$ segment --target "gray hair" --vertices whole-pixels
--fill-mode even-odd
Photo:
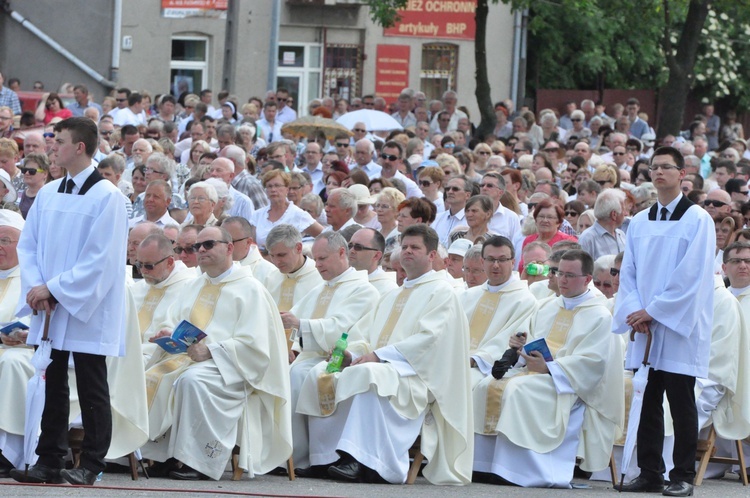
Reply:
[[[230,224],[234,224],[238,225],[242,232],[243,236],[252,238],[254,241],[256,236],[256,230],[254,226],[245,218],[240,216],[234,216],[223,219],[222,226],[226,226]]]
[[[203,189],[208,197],[212,202],[217,203],[218,201],[218,194],[215,187],[210,183],[206,181],[201,181],[193,184],[190,188],[188,192],[188,198],[192,195],[195,189]]]
[[[323,211],[324,207],[323,202],[319,195],[315,193],[309,193],[304,196],[300,201],[300,206],[304,205],[308,205],[315,210],[316,214],[315,218],[321,217],[320,216]]]
[[[602,191],[597,197],[594,207],[594,214],[597,220],[603,220],[609,218],[611,212],[616,211],[621,212],[623,208],[621,204],[626,200],[626,196],[624,192],[618,189],[609,188]]]
[[[126,162],[125,158],[121,155],[116,153],[111,153],[99,163],[98,168],[105,168],[110,167],[117,174],[122,174],[126,167]]]
[[[242,169],[245,169],[246,163],[246,152],[240,147],[236,145],[228,145],[222,149],[220,153],[220,157],[223,157],[232,161],[237,168],[238,164]]]
[[[145,144],[147,145],[147,149],[149,152],[153,152],[153,147],[151,143],[146,139],[143,138],[136,140],[133,144],[134,147],[136,144]]]
[[[369,153],[372,155],[374,153],[375,149],[373,142],[368,139],[364,138],[355,143],[355,147],[360,144],[364,144],[367,145]]]
[[[285,247],[292,248],[296,247],[297,244],[302,242],[302,238],[300,233],[294,226],[286,224],[280,224],[271,229],[266,238],[265,244],[267,249],[281,242]]]
[[[692,154],[688,155],[687,154],[684,158],[685,167],[691,166],[692,167],[698,168],[700,167],[701,159],[696,156]]]
[[[609,272],[610,268],[614,266],[615,260],[616,255],[604,255],[597,258],[594,262],[594,266],[593,275],[600,271],[604,271]]]
[[[157,164],[160,168],[160,170],[164,171],[165,175],[171,178],[174,172],[174,162],[163,153],[155,152],[149,156],[145,163],[148,167],[149,164]]]
[[[156,244],[160,254],[163,255],[171,255],[174,253],[173,249],[173,245],[170,239],[168,239],[162,232],[157,234],[151,234],[146,237],[141,243],[139,247],[144,248],[152,244]]]
[[[356,213],[358,208],[357,199],[347,188],[336,188],[329,193],[329,198],[335,196],[333,195],[338,195],[339,203],[342,208],[346,209],[348,208],[353,218]]]
[[[230,194],[228,185],[222,180],[217,178],[210,178],[204,181],[204,182],[211,185],[215,188],[217,195],[218,200],[225,200],[223,210],[225,213],[233,207],[234,197]]]
[[[543,250],[545,254],[545,260],[548,258],[552,251],[550,246],[547,243],[539,241],[533,241],[526,245],[522,250],[522,254],[526,254],[527,252],[532,250],[536,248],[539,248]]]
[[[657,191],[652,182],[646,182],[634,188],[631,192],[635,198],[637,202],[641,202],[647,200],[656,200],[657,196]]]
[[[315,242],[318,242],[320,240],[326,240],[328,244],[329,251],[334,252],[338,252],[340,248],[344,248],[346,257],[348,258],[348,244],[345,238],[340,233],[333,231],[327,231],[321,233],[315,237]]]
[[[465,254],[464,257],[464,265],[468,260],[475,259],[482,259],[482,244],[481,243],[473,245]]]
[[[549,122],[551,127],[557,125],[558,121],[556,117],[553,113],[547,113],[542,116],[540,120],[540,124],[545,124],[543,123]]]
[[[444,259],[450,256],[446,248],[442,243],[438,243],[437,252],[439,258]]]

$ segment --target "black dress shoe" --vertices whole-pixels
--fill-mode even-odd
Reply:
[[[65,469],[60,471],[60,476],[69,483],[74,485],[93,486],[96,481],[98,473],[84,468],[78,468],[74,469]]]
[[[295,476],[305,478],[330,479],[328,472],[329,465],[314,465],[307,468],[295,468]]]
[[[355,460],[351,460],[337,465],[333,465],[328,468],[328,473],[331,478],[335,480],[347,482],[360,482],[363,472],[362,473],[363,466]]]
[[[694,488],[693,484],[688,483],[683,481],[673,481],[663,490],[662,495],[667,496],[682,497],[693,496],[693,492]]]
[[[618,489],[622,492],[638,492],[647,493],[664,492],[664,484],[659,481],[653,481],[638,475],[638,477]]]
[[[0,479],[6,478],[10,478],[12,474],[10,474],[13,469],[12,467],[0,467]]]
[[[26,483],[34,483],[39,484],[43,483],[54,484],[61,484],[65,482],[60,475],[62,469],[57,469],[38,464],[29,468],[27,472],[21,469],[14,469],[10,471],[10,477],[19,482]]]
[[[170,472],[175,470],[179,470],[177,466],[177,460],[171,458],[164,462],[153,462],[147,469],[149,477],[164,478],[169,477]]]
[[[209,480],[210,477],[186,465],[185,465],[179,470],[174,470],[169,473],[169,477],[176,480],[198,481],[199,480]]]
[[[276,467],[264,475],[281,476],[287,476],[288,473],[286,468],[282,467]]]

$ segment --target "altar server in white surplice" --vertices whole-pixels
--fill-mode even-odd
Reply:
[[[591,471],[603,469],[608,465],[617,427],[622,425],[624,416],[623,376],[621,342],[611,334],[611,315],[606,306],[606,299],[586,288],[592,278],[593,262],[587,253],[577,250],[566,251],[559,263],[557,277],[561,296],[545,301],[530,322],[528,342],[544,337],[554,360],[546,362],[537,350],[526,356],[521,350],[519,363],[502,378],[485,381],[475,388],[475,393],[485,391],[485,413],[475,415],[475,447],[474,470],[486,474],[493,474],[517,485],[531,487],[569,487],[577,457],[581,459],[580,468]],[[511,343],[513,347],[521,346],[526,339],[513,336]]]
[[[280,312],[285,329],[293,329],[296,340],[292,349],[299,354],[290,367],[292,402],[292,427],[294,442],[294,464],[301,468],[309,468],[308,425],[307,417],[294,412],[301,386],[311,368],[327,359],[337,340],[371,309],[380,297],[377,291],[368,281],[366,272],[349,267],[346,239],[337,232],[325,232],[317,237],[311,251],[318,271],[325,282],[314,288],[287,312]],[[353,333],[349,338],[350,343],[364,341],[363,337]]]
[[[185,464],[169,473],[173,479],[191,480],[221,477],[236,443],[240,446],[239,466],[249,471],[251,477],[268,472],[286,461],[291,454],[290,397],[286,347],[281,319],[272,298],[246,268],[232,262],[233,245],[230,233],[219,227],[207,227],[199,233],[196,243],[199,264],[203,273],[170,310],[168,322],[156,337],[169,335],[181,320],[187,320],[208,334],[205,339],[189,347],[187,353],[175,355],[154,353],[146,373],[149,401],[150,442],[143,447],[143,457],[163,462],[173,458]]]
[[[144,359],[146,364],[158,346],[148,340],[159,331],[157,327],[166,322],[168,309],[181,299],[186,289],[197,276],[195,271],[186,267],[182,262],[176,259],[171,241],[165,236],[161,234],[147,236],[136,250],[136,265],[143,278],[131,287],[135,301],[137,313],[137,320],[141,334]]]
[[[255,241],[255,228],[244,217],[229,217],[221,225],[232,235],[234,247],[233,260],[239,261],[242,266],[249,266],[253,272],[253,276],[268,290],[271,282],[278,279],[278,269],[271,263],[263,258]]]
[[[353,269],[367,272],[369,282],[377,289],[379,296],[383,296],[390,291],[398,287],[395,272],[386,272],[379,266],[385,250],[385,239],[379,231],[371,228],[362,228],[353,234],[348,244],[349,252],[349,262]]]
[[[624,491],[637,492],[659,491],[663,489],[665,466],[662,457],[664,434],[663,399],[666,392],[674,424],[675,445],[673,453],[674,467],[669,475],[670,484],[665,492],[677,496],[686,496],[692,493],[698,432],[698,420],[694,390],[696,378],[707,378],[713,317],[715,238],[714,226],[710,215],[681,193],[680,184],[686,173],[684,159],[679,151],[670,147],[661,147],[654,152],[650,166],[653,183],[657,190],[658,200],[651,209],[639,212],[629,223],[613,322],[613,331],[617,333],[638,332],[627,352],[625,368],[637,369],[642,362],[648,331],[653,336],[649,356],[650,368],[637,435],[637,452],[640,476],[624,487]]]
[[[42,336],[44,315],[51,311],[49,337],[52,342],[52,362],[47,369],[45,406],[41,424],[42,431],[37,448],[38,462],[28,473],[19,470],[11,476],[23,482],[59,482],[61,478],[75,484],[92,485],[105,466],[104,459],[111,440],[112,422],[106,360],[106,356],[122,356],[125,352],[125,271],[128,216],[120,191],[98,173],[92,160],[98,144],[97,125],[87,118],[69,118],[55,125],[56,138],[52,149],[58,165],[68,170],[65,176],[44,186],[37,195],[28,215],[18,246],[22,283],[22,295],[18,311],[19,316],[31,315],[32,310],[45,311],[31,318],[28,343],[38,345]],[[68,451],[67,439],[69,407],[68,360],[72,351],[78,378],[87,380],[78,384],[78,394],[85,409],[82,414],[85,433],[80,469],[63,470],[64,458]]]
[[[351,334],[361,334],[368,340],[370,352],[355,358],[341,373],[325,374],[325,362],[320,363],[310,371],[300,394],[297,412],[309,415],[311,468],[337,479],[354,482],[362,479],[395,483],[405,482],[409,465],[408,451],[421,431],[421,450],[429,462],[422,472],[431,483],[461,485],[470,482],[473,445],[471,425],[472,417],[468,357],[468,324],[458,299],[445,279],[430,268],[437,252],[438,234],[423,223],[406,227],[401,240],[401,261],[408,277],[402,288],[393,290],[373,306],[373,310],[354,326]]]

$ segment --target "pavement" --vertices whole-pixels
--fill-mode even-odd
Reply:
[[[10,479],[0,479],[0,497],[66,497],[75,496],[79,498],[126,497],[176,498],[181,496],[202,497],[247,496],[284,497],[299,496],[352,497],[456,498],[509,497],[577,497],[588,498],[603,497],[616,498],[619,493],[612,489],[611,482],[575,480],[573,485],[585,487],[581,489],[532,489],[484,484],[473,484],[462,487],[434,486],[421,477],[412,485],[347,484],[324,480],[299,478],[290,482],[286,477],[270,476],[259,476],[251,480],[245,475],[241,481],[230,481],[231,473],[226,473],[220,481],[205,481],[189,482],[158,478],[146,479],[142,476],[135,482],[126,474],[107,474],[92,488],[72,486],[38,485],[24,485],[16,483]],[[725,498],[750,497],[750,487],[743,487],[736,474],[729,473],[722,479],[706,480],[695,492],[695,496]],[[660,496],[640,494],[634,496]]]

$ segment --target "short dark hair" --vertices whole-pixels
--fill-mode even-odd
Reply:
[[[88,94],[89,93],[88,89],[85,85],[81,84],[79,84],[74,86],[74,91],[76,90],[80,91],[84,94]]]
[[[125,93],[127,98],[128,97],[131,95],[131,90],[127,88],[123,87],[116,90],[116,93]]]
[[[716,164],[714,171],[719,168],[725,168],[729,174],[736,174],[737,168],[734,162],[729,159],[720,159]]]
[[[85,146],[85,152],[88,157],[93,157],[97,150],[98,142],[98,129],[96,123],[91,119],[83,117],[71,117],[57,123],[53,130],[57,133],[67,129],[70,132],[73,143],[83,142]]]
[[[683,155],[680,151],[673,147],[664,146],[657,148],[654,152],[651,160],[651,164],[653,164],[653,159],[658,156],[669,155],[675,162],[676,166],[680,169],[684,169],[685,164]]]
[[[636,105],[640,106],[639,100],[633,96],[626,101],[626,106],[632,105]]]
[[[746,242],[733,242],[724,249],[723,256],[723,263],[726,264],[731,257],[731,251],[739,251],[745,249],[750,249],[750,245]]]
[[[407,227],[401,235],[401,240],[408,236],[414,236],[421,237],[428,251],[437,251],[439,241],[439,237],[436,231],[426,224],[417,224]]]
[[[166,94],[168,95],[164,95],[161,97],[160,104],[163,104],[169,102],[176,105],[176,101],[174,97],[172,95]]]
[[[422,222],[430,224],[435,220],[437,213],[437,208],[434,203],[425,198],[412,197],[401,202],[398,206],[398,211],[405,208],[410,208],[410,213],[412,218],[421,218]]]
[[[213,93],[211,89],[205,88],[207,89],[202,89],[200,92],[200,97],[202,97],[207,94],[211,93],[211,94]]]
[[[131,106],[142,102],[142,96],[140,93],[134,92],[128,96],[128,105]]]
[[[398,142],[392,140],[387,142],[383,145],[383,149],[388,148],[397,148],[399,152],[399,157],[400,159],[403,155],[403,149],[402,145]]]
[[[511,257],[515,259],[515,248],[512,241],[506,237],[499,235],[495,235],[497,236],[492,236],[484,242],[482,246],[481,254],[484,259],[485,248],[489,246],[496,247],[507,247],[510,249]]]
[[[740,193],[740,188],[748,182],[737,178],[731,178],[726,182],[725,187],[726,192],[730,194],[735,193]]]
[[[582,274],[589,276],[593,274],[594,263],[593,259],[590,254],[585,251],[581,250],[567,250],[562,256],[560,260],[563,261],[580,261]]]
[[[139,132],[137,128],[133,125],[124,125],[121,129],[121,136],[123,137],[127,135],[132,135],[139,134]]]

